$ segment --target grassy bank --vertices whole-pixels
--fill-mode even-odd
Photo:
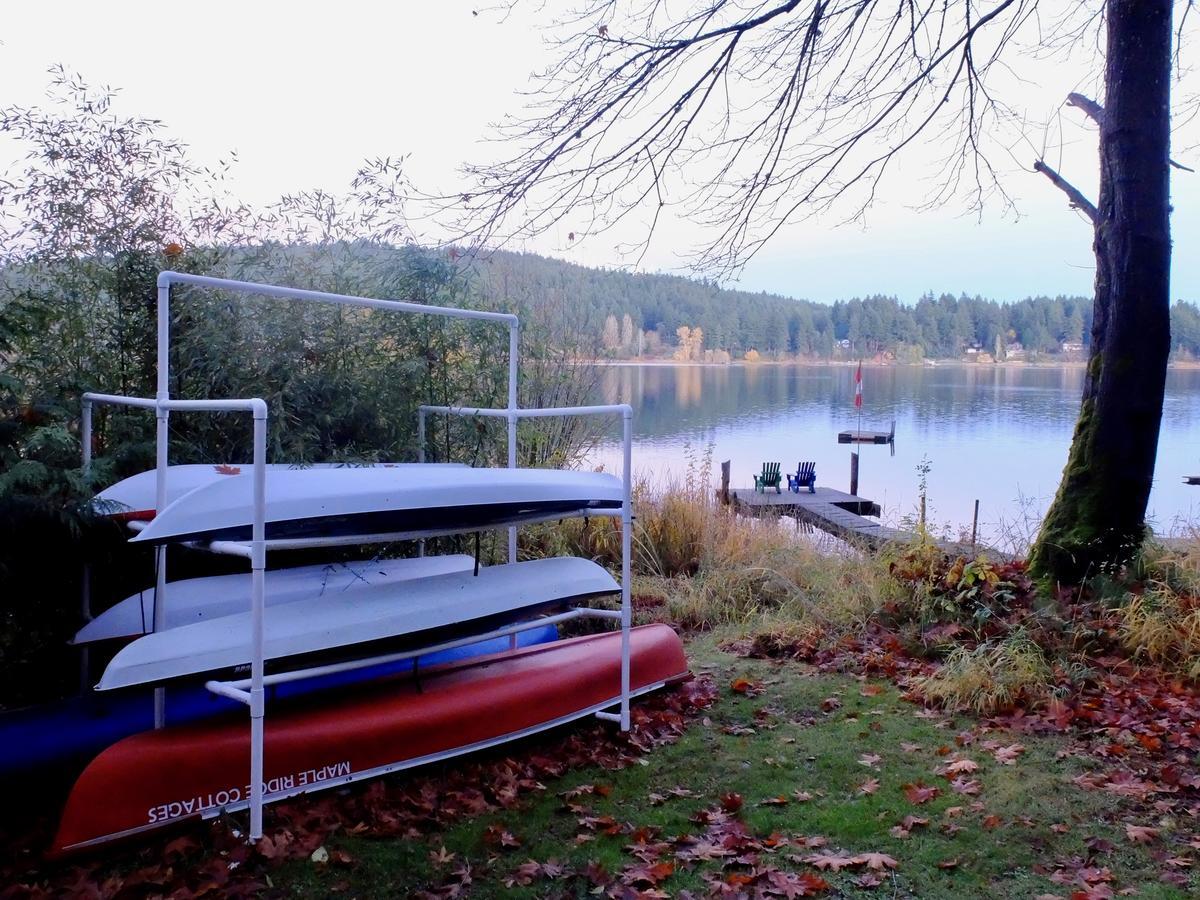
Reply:
[[[1194,683],[1200,554],[1190,543],[1147,553],[1138,566],[1080,590],[1040,597],[1018,564],[947,558],[927,541],[875,555],[815,546],[779,522],[739,520],[709,500],[701,466],[664,496],[640,491],[634,549],[637,621],[669,621],[684,633],[695,681],[685,688],[641,701],[628,739],[604,724],[581,724],[471,757],[271,807],[266,838],[254,851],[245,846],[243,816],[177,831],[62,865],[39,861],[53,816],[25,816],[8,823],[0,863],[1,896],[356,896],[499,897],[827,896],[1104,898],[1131,891],[1152,899],[1194,896],[1200,889],[1200,691]],[[621,535],[608,519],[525,529],[523,554],[576,553],[614,564]]]

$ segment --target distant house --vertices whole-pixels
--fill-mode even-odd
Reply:
[[[848,349],[851,347],[851,343],[849,339],[841,339],[836,342],[838,347],[844,349]]]
[[[1025,349],[1019,341],[1014,341],[1007,344],[1005,350],[1006,354],[1010,356],[1017,354],[1023,355],[1025,353]]]
[[[1079,342],[1063,341],[1061,344],[1061,352],[1065,354],[1072,354],[1081,353],[1083,350],[1083,344]]]
[[[979,353],[979,348],[974,346],[966,347],[966,355],[975,355]]]

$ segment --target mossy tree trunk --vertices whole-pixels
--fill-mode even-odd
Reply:
[[[1168,0],[1110,0],[1107,4],[1106,98],[1100,133],[1101,176],[1094,245],[1097,266],[1091,352],[1083,388],[1081,409],[1062,482],[1044,522],[1030,560],[1033,573],[1056,582],[1074,584],[1093,574],[1119,567],[1133,557],[1144,537],[1146,508],[1152,484],[1170,345],[1169,320],[1169,90],[1172,44],[1172,3]]]

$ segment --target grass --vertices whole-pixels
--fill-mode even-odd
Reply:
[[[612,874],[631,864],[629,834],[601,835],[579,843],[579,816],[564,809],[563,793],[587,785],[605,785],[610,792],[579,797],[593,815],[661,829],[663,841],[702,830],[691,818],[732,791],[745,799],[740,816],[756,835],[824,836],[826,852],[882,852],[899,862],[884,888],[869,890],[856,885],[853,872],[824,873],[837,895],[957,898],[966,896],[1031,897],[1045,893],[1067,896],[1069,889],[1048,880],[1056,861],[1088,856],[1087,840],[1106,839],[1114,848],[1098,863],[1110,869],[1114,888],[1136,887],[1143,898],[1183,898],[1188,892],[1159,883],[1154,849],[1128,842],[1121,827],[1126,811],[1118,797],[1074,788],[1069,780],[1086,769],[1089,760],[1059,755],[1060,740],[1019,736],[1026,749],[1012,765],[1001,765],[978,746],[956,747],[955,735],[978,724],[969,719],[922,715],[887,683],[871,686],[852,677],[822,675],[799,664],[746,660],[721,652],[712,636],[691,642],[689,653],[695,670],[710,672],[722,687],[719,702],[675,744],[655,750],[638,765],[616,772],[585,770],[568,773],[512,810],[461,822],[447,830],[408,840],[368,841],[343,833],[330,843],[357,861],[350,869],[292,862],[273,875],[274,884],[290,896],[410,896],[437,887],[453,867],[470,864],[472,897],[584,896],[588,886],[580,879],[555,881],[538,878],[526,886],[512,881],[522,863],[554,860],[574,872],[599,864]],[[937,771],[949,760],[962,756],[977,762],[978,796],[959,795]],[[658,887],[673,896],[685,890],[706,894],[705,874],[718,871],[717,861],[704,861],[692,868],[679,868]],[[508,830],[522,843],[516,848],[498,851],[484,839],[490,825]],[[775,853],[759,862],[792,871],[813,871],[811,867],[788,857],[806,850]],[[728,687],[735,676],[762,682],[763,694],[751,697],[733,693]],[[941,792],[919,806],[905,795],[905,785],[933,785]],[[910,814],[930,819],[930,824],[901,837],[892,829]],[[1011,743],[1018,737],[993,732],[981,738]],[[679,786],[692,793],[658,802]],[[787,805],[763,806],[762,800],[787,797]],[[874,793],[861,792],[871,778],[879,781]]]

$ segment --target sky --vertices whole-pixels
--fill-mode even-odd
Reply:
[[[211,0],[203,4],[176,5],[129,0],[109,2],[10,3],[0,24],[0,105],[45,103],[49,66],[62,63],[92,84],[118,88],[117,113],[162,119],[170,136],[190,145],[192,159],[208,165],[237,152],[229,186],[236,197],[264,205],[285,193],[317,188],[340,193],[365,158],[408,155],[407,170],[418,185],[458,190],[460,165],[499,156],[494,123],[521,109],[530,73],[551,61],[545,29],[551,4],[533,3],[505,19],[460,0],[326,3]],[[896,171],[863,223],[845,224],[834,218],[807,220],[783,230],[745,269],[737,286],[827,302],[882,292],[912,303],[925,291],[975,294],[1007,301],[1038,294],[1091,295],[1093,273],[1090,226],[1042,176],[1031,171],[1035,151],[1019,147],[1004,180],[1019,209],[1018,217],[990,207],[980,217],[956,205],[918,211],[929,161],[918,156]],[[1174,297],[1200,302],[1200,174],[1173,173]],[[1022,66],[1018,100],[1044,118],[1089,75],[1087,59],[1078,68],[1029,62]],[[632,261],[615,247],[620,237],[569,241],[563,229],[518,247],[594,266],[628,266]],[[685,221],[667,220],[640,265],[642,271],[683,272],[697,230]],[[1094,198],[1095,136],[1083,125],[1067,129],[1062,171]],[[0,137],[0,172],[20,162],[20,147]],[[1200,158],[1181,160],[1200,169]]]

